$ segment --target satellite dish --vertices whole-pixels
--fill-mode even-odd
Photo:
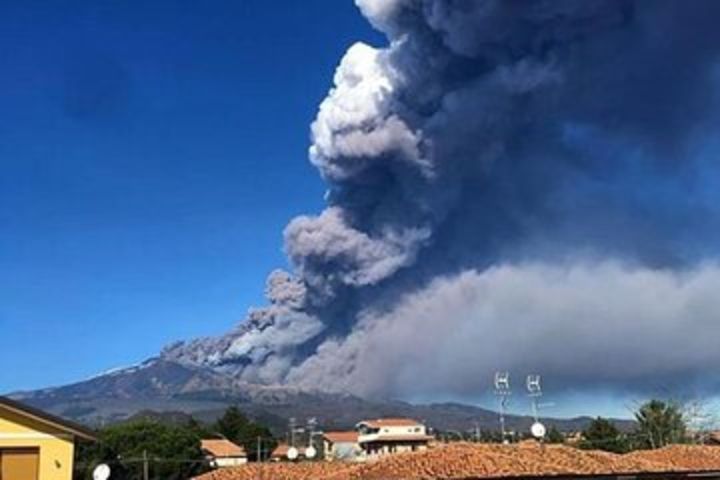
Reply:
[[[314,446],[310,446],[305,449],[305,455],[306,457],[311,459],[315,457],[317,453],[317,451]]]
[[[538,439],[542,439],[545,436],[546,432],[546,428],[543,424],[539,422],[534,422],[536,423],[533,423],[530,429],[532,436]]]
[[[294,460],[298,458],[298,451],[295,447],[291,447],[290,449],[289,447],[287,454],[287,458],[291,460]]]
[[[110,467],[106,464],[99,464],[93,471],[93,480],[107,480],[110,476],[111,472]]]

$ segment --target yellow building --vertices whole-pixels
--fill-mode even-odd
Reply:
[[[74,449],[76,440],[95,441],[93,433],[81,426],[4,397],[0,397],[0,480],[71,480],[73,471]]]

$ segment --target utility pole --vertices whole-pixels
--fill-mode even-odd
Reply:
[[[257,439],[257,462],[262,462],[262,458],[261,441],[262,441],[260,436],[258,436]]]
[[[290,439],[290,443],[289,445],[290,447],[294,447],[295,443],[295,438],[296,422],[294,417],[291,417],[289,420]]]
[[[144,480],[149,480],[149,466],[148,459],[147,450],[143,450],[143,476]]]

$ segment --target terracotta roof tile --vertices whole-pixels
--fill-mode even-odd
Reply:
[[[224,439],[203,439],[201,442],[201,449],[216,458],[237,457],[245,457],[246,454],[243,448],[228,440]]]
[[[287,463],[267,462],[269,463],[250,463],[243,466],[218,469],[200,476],[195,480],[256,480],[260,479],[271,480],[320,480],[334,474],[339,474],[355,467],[350,465],[339,462],[321,462]]]
[[[271,456],[275,458],[282,458],[286,457],[289,450],[289,445],[285,443],[279,443],[272,453]]]
[[[637,451],[629,453],[624,457],[641,459],[647,461],[662,463],[667,466],[671,470],[712,470],[716,469],[720,470],[720,448],[716,446],[678,445],[673,445],[662,449]]]
[[[674,446],[652,451],[644,451],[623,455],[597,451],[586,451],[567,446],[551,445],[542,446],[536,443],[508,445],[457,443],[426,451],[391,455],[377,461],[360,464],[336,462],[320,462],[267,464],[255,464],[213,472],[199,477],[203,480],[252,480],[258,478],[271,478],[275,480],[384,480],[401,479],[405,480],[434,478],[451,479],[515,477],[537,477],[557,475],[587,475],[685,472],[696,471],[720,471],[720,448],[703,446]]]
[[[325,432],[323,436],[329,441],[333,443],[356,443],[358,439],[359,434],[355,431],[332,431],[330,432]]]

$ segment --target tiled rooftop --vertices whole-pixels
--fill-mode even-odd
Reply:
[[[201,442],[201,449],[204,451],[217,458],[232,457],[242,457],[246,456],[243,448],[228,440],[224,439],[203,439]]]
[[[620,455],[605,452],[580,450],[572,447],[551,445],[544,446],[534,443],[507,445],[458,443],[436,448],[428,451],[391,455],[375,462],[360,464],[312,462],[308,463],[257,464],[218,471],[201,476],[201,480],[247,480],[259,478],[270,478],[280,480],[327,480],[454,479],[516,477],[531,477],[587,475],[600,475],[703,471],[720,471],[720,447],[696,446],[674,446],[652,451],[643,451]]]
[[[353,443],[358,441],[358,432],[354,431],[331,431],[323,434],[324,438],[331,442],[336,443]]]

